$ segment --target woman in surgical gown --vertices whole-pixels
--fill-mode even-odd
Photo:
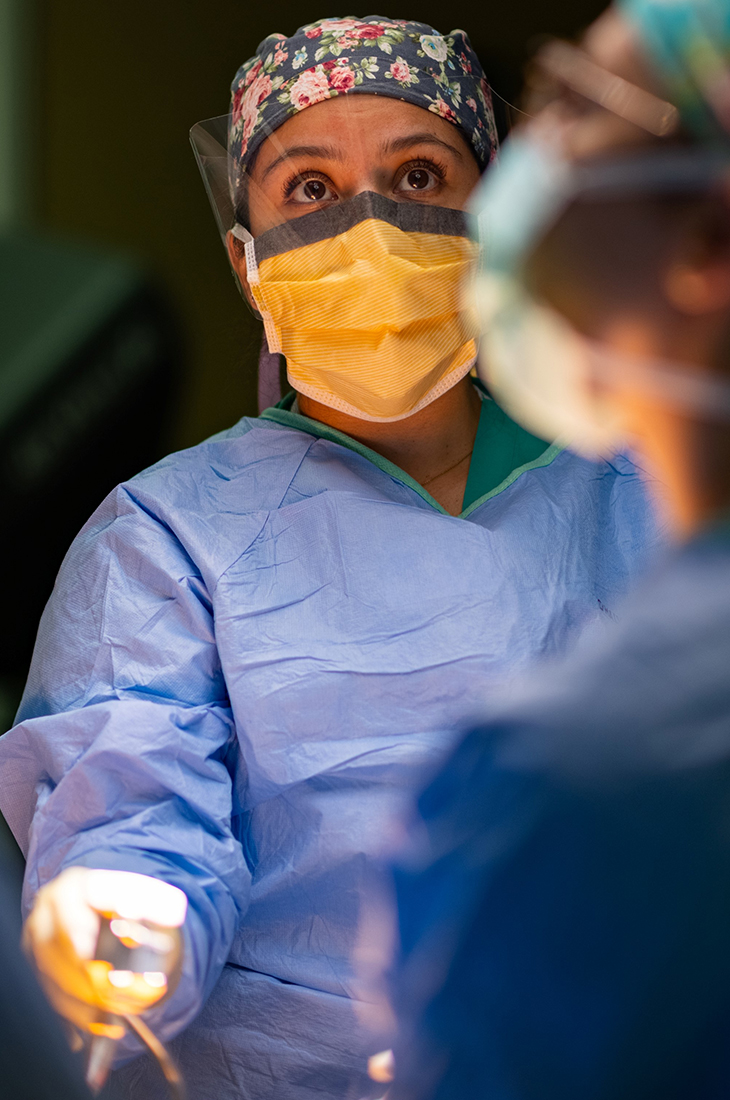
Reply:
[[[145,471],[111,493],[75,539],[45,614],[17,724],[0,742],[0,806],[28,857],[24,903],[71,865],[141,872],[178,885],[189,898],[184,974],[175,995],[147,1015],[152,1029],[172,1042],[193,1098],[362,1098],[383,1092],[367,1075],[367,1056],[390,1045],[389,1036],[371,1033],[351,960],[367,869],[400,802],[450,745],[453,729],[485,706],[492,690],[537,658],[565,651],[588,622],[609,615],[656,538],[639,471],[625,456],[593,465],[523,431],[471,379],[475,333],[457,292],[471,252],[463,209],[469,192],[496,150],[488,87],[464,32],[442,36],[423,24],[372,17],[316,22],[287,39],[272,35],[236,76],[230,121],[230,185],[237,221],[226,242],[239,281],[264,318],[270,348],[284,352],[293,392],[277,406]],[[160,1094],[156,1067],[141,1058],[115,1073],[119,1095],[149,1099]]]

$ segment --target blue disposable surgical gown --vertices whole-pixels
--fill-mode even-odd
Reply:
[[[164,1038],[188,1026],[174,1045],[194,1097],[302,1100],[316,1096],[352,1100],[379,1093],[365,1073],[366,1055],[389,1044],[387,1036],[372,1038],[356,1016],[360,995],[351,960],[366,869],[403,797],[451,744],[454,726],[481,712],[493,689],[537,657],[563,651],[591,619],[609,614],[656,538],[655,522],[637,470],[628,459],[595,465],[553,448],[515,470],[460,517],[449,516],[405,474],[357,444],[294,413],[277,410],[267,419],[247,420],[204,444],[170,457],[113,491],[85,526],[67,556],[46,612],[17,726],[0,741],[1,806],[28,856],[25,905],[40,885],[71,864],[130,869],[164,878],[183,889],[190,901],[185,972],[178,992],[148,1018]],[[149,1098],[159,1095],[158,1070],[142,1059],[120,1071],[126,1095]]]
[[[420,800],[421,818],[412,849],[397,873],[402,953],[395,989],[405,1032],[397,1057],[401,1078],[392,1100],[726,1100],[730,1093],[730,523],[698,538],[647,580],[601,639],[587,640],[563,666],[532,677],[516,694],[519,698],[468,736]]]

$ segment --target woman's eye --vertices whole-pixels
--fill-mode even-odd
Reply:
[[[310,204],[319,203],[336,197],[327,184],[321,179],[313,178],[299,182],[290,195],[290,201],[306,204]]]
[[[400,192],[419,192],[428,191],[434,188],[438,181],[434,173],[425,168],[418,167],[413,168],[406,172],[397,185],[396,190]]]

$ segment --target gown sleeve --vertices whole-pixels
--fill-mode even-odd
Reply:
[[[27,914],[39,887],[71,865],[134,871],[161,878],[185,891],[189,902],[184,973],[176,994],[147,1017],[162,1038],[175,1034],[197,1014],[222,969],[240,916],[247,904],[250,875],[240,845],[231,830],[235,732],[215,639],[211,599],[195,562],[168,526],[134,499],[132,486],[115,489],[82,530],[67,555],[41,623],[29,679],[14,728],[0,740],[0,807],[28,859],[22,904]]]

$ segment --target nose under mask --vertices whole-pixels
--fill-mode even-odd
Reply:
[[[366,191],[347,202],[284,223],[245,243],[248,283],[265,325],[269,350],[286,356],[288,381],[298,391],[326,405],[367,421],[395,421],[412,415],[452,387],[470,371],[476,359],[477,318],[465,290],[476,272],[477,247],[470,235],[469,216],[460,211],[413,202],[400,202]]]

